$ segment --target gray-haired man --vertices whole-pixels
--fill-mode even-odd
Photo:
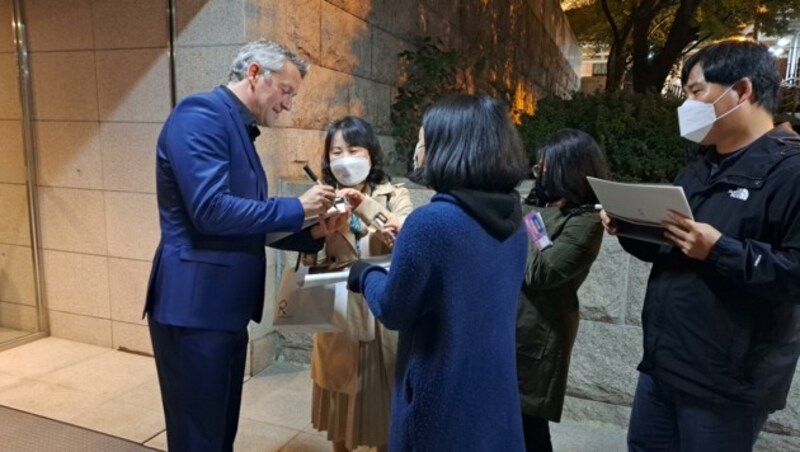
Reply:
[[[298,198],[268,198],[266,177],[253,143],[261,126],[273,126],[281,112],[289,110],[309,64],[279,44],[263,40],[244,45],[234,61],[228,85],[187,97],[177,105],[162,128],[157,147],[157,189],[161,231],[161,239],[154,258],[145,309],[148,319],[166,419],[169,450],[178,451],[231,451],[237,430],[248,339],[247,325],[250,320],[259,321],[263,312],[266,232],[296,232],[276,245],[281,248],[315,253],[322,247],[324,236],[341,225],[345,216],[340,214],[301,232],[304,218],[326,212],[334,201],[334,188],[317,184]]]

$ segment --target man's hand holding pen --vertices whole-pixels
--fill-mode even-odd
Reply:
[[[335,191],[332,186],[322,185],[314,185],[298,198],[302,205],[306,218],[318,215],[325,215],[333,204],[335,197]]]
[[[315,184],[299,198],[303,206],[306,217],[319,216],[320,220],[318,224],[314,225],[311,229],[311,234],[314,239],[320,239],[328,236],[345,225],[349,217],[350,209],[346,208],[342,210],[338,210],[338,213],[329,214],[329,210],[334,204],[336,200],[336,192],[334,187],[323,184],[307,163],[302,169]]]
[[[307,163],[302,169],[315,184],[307,191],[299,197],[301,203],[303,207],[306,218],[318,215],[324,216],[333,204],[336,197],[335,189],[331,186],[322,183]]]

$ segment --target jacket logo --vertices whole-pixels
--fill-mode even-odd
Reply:
[[[733,190],[729,190],[728,192],[731,198],[737,199],[742,201],[746,201],[749,197],[749,191],[745,188],[740,188]]]

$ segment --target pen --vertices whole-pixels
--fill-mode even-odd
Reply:
[[[308,164],[305,164],[303,168],[304,171],[311,180],[318,185],[324,185],[309,166]],[[337,198],[331,207],[334,211],[338,212],[342,212],[346,209],[338,207],[342,203],[347,206],[351,205],[346,198]],[[327,213],[331,213],[330,211]]]
[[[314,182],[319,185],[323,185],[311,168],[310,168],[308,164],[305,164],[303,168],[303,169],[310,179]]]

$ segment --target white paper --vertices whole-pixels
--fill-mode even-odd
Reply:
[[[647,184],[614,182],[590,177],[586,177],[603,207],[610,215],[633,222],[648,225],[660,225],[662,221],[667,218],[667,211],[671,209],[693,219],[691,210],[682,187],[665,184]]]
[[[591,177],[586,177],[589,182],[607,214],[614,219],[618,235],[662,245],[674,246],[665,236],[661,222],[668,218],[668,210],[673,210],[693,219],[691,210],[682,187],[664,184],[644,184],[612,182]]]
[[[308,267],[300,267],[297,272],[297,285],[300,287],[312,287],[322,285],[331,284],[344,281],[347,281],[350,271],[349,267],[336,271],[308,274]],[[388,270],[391,262],[391,254],[362,259],[361,261],[380,266]]]

